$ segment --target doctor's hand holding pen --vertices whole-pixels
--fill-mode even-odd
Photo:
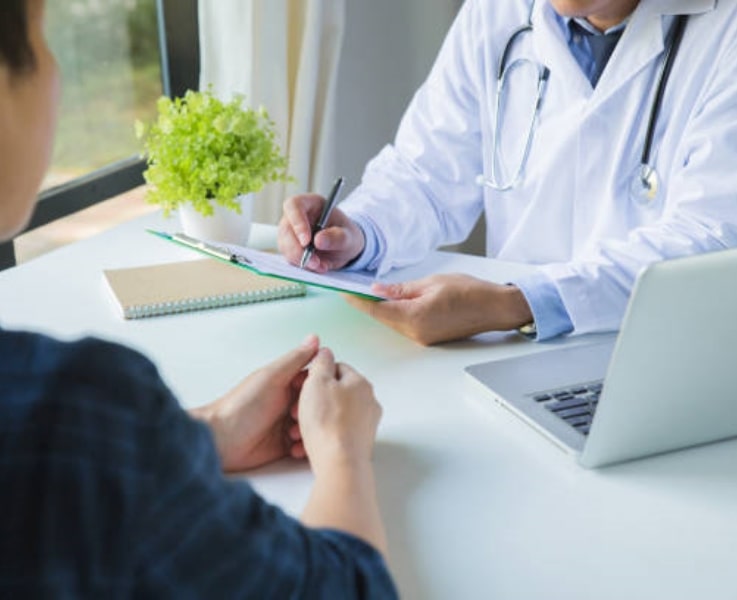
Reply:
[[[361,229],[338,208],[334,208],[342,181],[338,179],[327,199],[315,194],[304,194],[291,197],[284,202],[283,213],[278,229],[278,248],[289,262],[319,273],[340,269],[359,255],[363,250],[365,242]],[[325,223],[320,224],[321,216],[325,216]]]

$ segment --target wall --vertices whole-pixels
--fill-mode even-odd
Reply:
[[[347,0],[347,20],[337,86],[338,171],[345,176],[350,188],[359,183],[364,164],[387,143],[392,140],[402,114],[414,92],[426,76],[456,12],[460,0]]]

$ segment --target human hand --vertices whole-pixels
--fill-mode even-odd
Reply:
[[[341,268],[360,254],[363,250],[365,242],[361,229],[337,207],[331,213],[325,228],[315,235],[314,244],[315,250],[305,267],[311,270],[320,273]],[[312,227],[318,219],[326,200],[322,196],[314,194],[304,194],[289,198],[283,204],[283,214],[278,227],[278,247],[280,251],[290,263],[299,265],[305,248],[310,244]]]
[[[399,284],[373,284],[373,292],[385,297],[385,301],[377,302],[353,296],[346,297],[350,304],[399,332],[424,345],[459,339],[487,331],[514,329],[532,321],[532,313],[521,291],[515,286],[497,284],[461,274],[442,274]]]
[[[212,429],[224,471],[240,471],[262,465],[286,456],[304,457],[304,450],[291,409],[296,402],[307,373],[304,369],[316,355],[320,343],[316,336],[309,336],[301,345],[267,365],[255,371],[222,397],[208,405],[192,410],[191,415],[206,422]]]
[[[336,362],[332,353],[328,348],[322,348],[311,364],[299,398],[297,416],[305,451],[317,476],[338,462],[343,466],[357,467],[370,462],[375,437],[382,410],[375,398],[371,384],[350,366]]]

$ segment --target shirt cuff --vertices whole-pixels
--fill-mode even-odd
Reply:
[[[351,558],[352,562],[358,566],[357,572],[361,575],[356,578],[360,583],[356,593],[357,597],[369,599],[375,598],[385,600],[394,600],[399,598],[393,579],[383,558],[378,550],[365,541],[348,532],[327,528],[322,528],[313,530],[329,543],[343,548],[344,555]]]
[[[523,277],[516,281],[511,282],[521,290],[532,311],[537,334],[533,339],[537,341],[543,341],[573,331],[573,323],[564,305],[561,297],[553,281],[541,272],[537,272]]]
[[[348,271],[357,271],[366,270],[373,271],[377,270],[379,260],[379,242],[377,234],[374,228],[368,220],[363,217],[350,215],[351,220],[360,228],[363,234],[365,243],[363,251],[354,260],[343,268]]]

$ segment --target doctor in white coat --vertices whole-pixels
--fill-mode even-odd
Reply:
[[[534,273],[503,286],[465,275],[443,275],[377,288],[391,299],[380,303],[351,299],[351,303],[425,345],[489,331],[519,329],[540,340],[560,335],[618,329],[637,272],[655,261],[737,246],[737,1],[721,0],[536,0],[466,0],[425,83],[417,92],[403,118],[395,140],[368,164],[361,183],[331,216],[327,227],[314,237],[315,251],[306,267],[319,271],[342,268],[369,268],[383,272],[419,261],[434,247],[465,240],[482,211],[486,214],[488,256],[538,265]],[[307,194],[287,199],[279,229],[279,248],[290,261],[298,263],[324,199]]]

